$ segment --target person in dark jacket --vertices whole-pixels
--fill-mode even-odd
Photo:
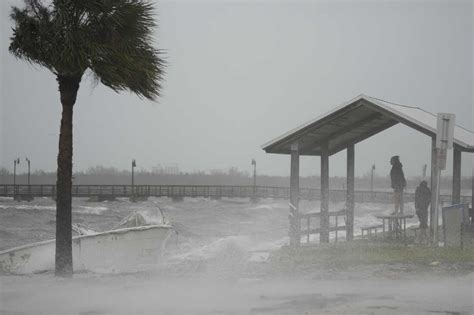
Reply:
[[[427,223],[428,219],[428,208],[431,201],[431,192],[427,185],[427,181],[422,181],[416,189],[415,196],[415,205],[416,213],[419,219],[420,223],[420,228],[425,229],[428,227]]]
[[[406,182],[402,168],[402,165],[399,159],[399,156],[393,156],[390,161],[392,168],[390,172],[391,182],[391,186],[394,190],[395,210],[393,214],[399,213],[403,214],[404,207],[403,202],[403,191],[406,186]]]
[[[423,180],[420,184],[416,189],[415,194],[415,210],[420,222],[420,227],[421,231],[420,235],[421,239],[420,242],[427,240],[427,233],[426,233],[428,226],[428,208],[431,201],[431,192],[427,185],[427,182]]]

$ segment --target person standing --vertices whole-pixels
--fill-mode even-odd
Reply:
[[[426,231],[428,227],[428,208],[431,201],[431,192],[427,185],[427,182],[423,180],[420,184],[416,189],[415,194],[415,205],[416,215],[418,216],[420,223],[420,228],[421,232],[420,234],[421,240],[419,241],[423,242],[427,239],[427,235]]]
[[[406,186],[406,182],[404,174],[402,168],[402,164],[399,159],[399,156],[393,156],[390,161],[392,168],[390,172],[391,182],[391,186],[394,190],[395,210],[393,214],[397,214],[398,213],[403,214],[404,207],[403,202],[403,191]]]

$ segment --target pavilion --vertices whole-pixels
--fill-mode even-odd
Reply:
[[[355,144],[375,135],[399,123],[404,124],[432,138],[431,159],[431,190],[436,191],[436,179],[438,171],[435,146],[436,142],[437,116],[420,108],[396,104],[364,95],[360,95],[355,98],[335,108],[329,112],[294,129],[263,145],[262,149],[267,153],[286,154],[291,155],[290,179],[290,244],[295,245],[300,243],[301,222],[298,209],[299,181],[299,159],[301,155],[321,157],[321,199],[320,228],[316,230],[320,235],[320,242],[329,242],[329,219],[332,214],[329,211],[329,157],[343,150],[347,150],[347,196],[345,213],[346,219],[345,227],[347,240],[353,240],[354,216],[354,181],[355,159]],[[453,152],[453,173],[452,204],[459,203],[461,192],[461,152],[474,152],[474,133],[457,125],[454,129]],[[433,230],[433,222],[434,211],[433,206],[430,211],[430,225]],[[435,197],[433,193],[432,200],[433,205]]]

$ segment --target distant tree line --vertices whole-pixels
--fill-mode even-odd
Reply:
[[[252,175],[246,171],[242,171],[235,167],[224,170],[215,169],[207,172],[201,171],[170,173],[163,170],[158,172],[156,168],[152,171],[141,169],[135,170],[135,185],[253,185]],[[131,171],[118,169],[113,167],[96,166],[73,174],[73,184],[80,185],[108,184],[113,185],[131,185]],[[257,186],[268,186],[289,187],[289,176],[274,176],[257,174]],[[31,172],[30,180],[31,184],[56,184],[56,172],[40,171]],[[320,176],[301,176],[300,181],[300,187],[311,188],[319,188]],[[374,175],[374,190],[390,190],[390,181],[389,176],[382,176]],[[355,179],[356,189],[365,190],[370,190],[370,175],[366,174]],[[330,178],[330,189],[346,189],[346,177],[334,176]],[[0,168],[0,184],[13,184],[13,173],[4,168]],[[407,177],[407,189],[412,192],[423,178],[419,177]],[[450,191],[452,184],[452,179],[449,175],[441,179],[441,186],[443,190]],[[463,190],[470,190],[472,183],[471,177],[463,177],[461,185]],[[22,172],[16,176],[16,184],[27,184],[27,174]]]

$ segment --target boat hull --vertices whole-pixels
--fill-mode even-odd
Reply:
[[[120,229],[88,235],[75,236],[72,241],[73,257],[73,266],[75,271],[87,271],[101,273],[133,272],[153,268],[161,259],[167,241],[171,234],[172,228],[168,225],[150,225]],[[55,246],[55,239],[23,246],[0,252],[0,272],[12,274],[27,274],[44,272],[54,270]]]

